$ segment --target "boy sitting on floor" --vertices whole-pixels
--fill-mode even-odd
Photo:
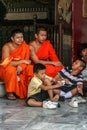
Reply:
[[[57,95],[53,90],[53,89],[58,87],[63,85],[61,84],[63,83],[58,83],[54,85],[52,85],[52,83],[48,77],[47,75],[46,77],[46,69],[45,65],[41,64],[42,63],[38,63],[36,64],[35,64],[33,69],[34,73],[34,77],[32,78],[30,84],[29,82],[28,91],[28,97],[26,101],[27,105],[32,106],[41,107],[43,106],[45,108],[53,109],[57,107],[54,103],[55,102],[57,102],[59,98],[58,92]],[[44,103],[44,100],[48,100],[46,99],[50,98],[50,101],[45,101]]]
[[[81,72],[86,66],[86,65],[85,61],[81,59],[78,59],[74,62],[73,62],[71,70],[69,67],[65,67],[65,68],[61,70],[55,78],[57,81],[62,80],[65,82],[64,85],[58,88],[60,91],[60,96],[64,96],[66,98],[70,98],[75,95],[78,94],[83,95],[83,90],[82,92],[83,88],[83,80]],[[85,99],[81,98],[83,97],[78,96],[77,98],[79,99],[73,98],[76,100],[78,100],[78,103],[83,102],[85,102]],[[70,103],[71,106],[73,106],[73,103]],[[55,90],[56,92],[56,89]],[[74,100],[73,101],[74,103]]]

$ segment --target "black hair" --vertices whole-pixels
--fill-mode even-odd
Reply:
[[[46,31],[47,33],[47,29],[43,26],[38,26],[40,27],[36,27],[35,34],[39,34],[40,31]]]
[[[38,73],[40,69],[41,70],[46,69],[45,65],[41,64],[42,63],[38,63],[34,65],[33,70],[34,73]]]
[[[22,30],[18,29],[14,29],[13,31],[12,29],[11,36],[12,37],[16,36],[15,35],[15,34],[20,33],[24,34],[23,33]]]
[[[81,43],[80,45],[79,43],[78,50],[78,57],[81,58],[82,56],[82,50],[86,49],[87,47],[87,43]]]

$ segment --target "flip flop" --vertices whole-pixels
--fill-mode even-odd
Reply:
[[[10,94],[8,94],[7,97],[9,100],[16,100],[16,97],[14,95]]]

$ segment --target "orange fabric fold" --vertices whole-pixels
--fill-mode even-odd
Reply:
[[[54,49],[49,40],[45,40],[47,41],[44,41],[39,49],[38,49],[36,53],[37,57],[41,60],[46,60],[55,61],[59,61],[59,60]],[[52,77],[56,76],[56,74],[64,67],[62,66],[55,66],[50,64],[46,64],[46,74]]]
[[[5,83],[6,87],[6,92],[13,92],[22,99],[26,97],[27,97],[27,88],[30,80],[33,76],[33,66],[31,65],[24,64],[20,64],[20,67],[21,65],[23,71],[22,72],[20,75],[17,75],[16,72],[16,67],[14,66],[9,65],[9,64],[13,59],[14,61],[24,59],[29,60],[30,56],[30,52],[29,47],[25,42],[25,40],[20,46],[11,52],[9,57],[7,57],[4,61],[3,56],[2,54],[2,62],[0,68],[0,75],[1,79],[3,79]],[[20,79],[19,83],[18,81],[18,76]]]
[[[13,60],[17,61],[21,59],[19,58],[14,58],[11,56],[10,56],[6,58],[0,65],[4,67],[7,67],[5,66],[9,65],[9,63]]]

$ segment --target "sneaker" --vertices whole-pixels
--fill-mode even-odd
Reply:
[[[56,109],[58,107],[54,104],[52,103],[54,102],[48,101],[44,101],[43,104],[43,108],[52,109]]]
[[[78,96],[76,97],[79,104],[80,103],[85,103],[86,101],[87,100],[81,97],[83,96]]]
[[[76,108],[78,107],[78,102],[74,96],[69,103],[70,106]]]
[[[57,102],[52,102],[52,104],[53,104],[57,107],[61,107],[59,103]]]
[[[64,102],[65,101],[65,97],[64,96],[60,96],[59,98],[59,102],[60,101]]]

